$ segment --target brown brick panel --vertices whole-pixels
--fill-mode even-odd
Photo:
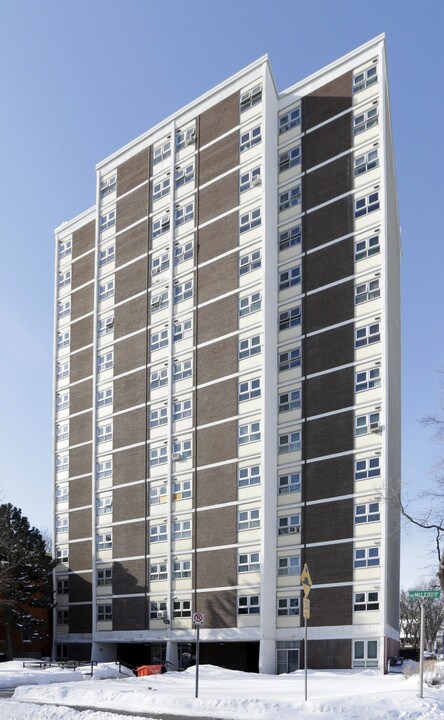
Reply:
[[[146,408],[141,408],[119,415],[114,418],[113,435],[113,445],[114,449],[142,442],[146,440],[146,427],[147,423],[146,412]]]
[[[239,93],[236,92],[213,106],[199,116],[199,142],[200,146],[206,145],[220,135],[227,132],[239,123]]]
[[[92,479],[90,475],[85,477],[79,478],[70,482],[69,489],[69,508],[74,509],[91,504]],[[89,531],[87,534],[88,538],[91,534],[91,518],[90,523]],[[91,469],[91,457],[89,457],[90,464],[88,469]]]
[[[349,238],[343,241],[319,250],[306,256],[303,270],[304,280],[304,289],[308,292],[324,285],[333,283],[343,278],[352,276],[354,273],[354,255],[353,238]]]
[[[236,627],[237,623],[237,599],[235,590],[222,591],[205,593],[200,593],[196,595],[196,611],[204,614],[205,618],[205,628],[219,628]]]
[[[117,195],[118,197],[136,187],[149,178],[149,148],[143,150],[118,166],[117,171]]]
[[[303,98],[302,103],[303,130],[307,130],[348,109],[352,104],[352,72],[350,71],[314,91]]]
[[[337,159],[313,171],[306,175],[303,188],[303,200],[305,209],[309,209],[328,201],[347,192],[352,189],[352,155],[348,154]]]
[[[353,200],[352,196],[347,196],[306,215],[305,219],[303,239],[305,250],[309,250],[353,232]]]
[[[311,574],[316,573],[316,584],[320,584],[349,582],[353,581],[353,542],[334,544],[327,546],[311,547],[307,547],[304,554],[304,561],[310,569]]]
[[[304,170],[326,161],[335,156],[347,151],[353,146],[352,127],[352,113],[348,113],[327,124],[322,126],[305,136],[304,152],[302,157]]]
[[[354,444],[354,420],[353,411],[348,411],[306,422],[306,441],[305,446],[307,459],[353,450]]]
[[[112,590],[113,594],[133,594],[145,592],[145,573],[146,563],[144,559],[139,559],[135,560],[127,560],[120,562],[113,562],[113,567]]]
[[[81,228],[73,232],[72,239],[73,240],[72,247],[72,257],[75,259],[95,247],[95,221],[92,221]]]
[[[113,495],[113,521],[117,522],[134,518],[139,518],[145,514],[144,509],[146,505],[145,488],[145,484],[140,484],[122,488],[114,488]]]
[[[201,185],[206,183],[237,166],[239,162],[239,136],[238,132],[234,132],[213,145],[201,151],[199,158],[199,180]]]
[[[93,342],[93,315],[91,315],[71,324],[71,339],[70,346],[71,352],[75,351],[85,346],[91,345]]]
[[[197,471],[196,494],[196,508],[204,507],[209,505],[233,502],[237,499],[237,463],[231,463],[213,468]]]
[[[197,369],[196,382],[200,384],[210,382],[220,377],[224,377],[238,371],[238,338],[233,336],[199,349],[197,353]]]
[[[114,380],[113,408],[115,412],[118,412],[145,402],[146,398],[146,373],[144,369],[140,371]]]
[[[227,549],[196,553],[195,558],[195,572],[197,588],[207,588],[225,586],[237,586],[237,550],[234,548],[227,548]]]
[[[209,341],[217,337],[225,335],[234,332],[238,329],[238,296],[235,294],[221,299],[198,309],[198,319],[197,340],[198,344]]]
[[[93,402],[92,391],[93,393],[93,386],[92,379],[88,379],[78,384],[71,388],[70,399],[70,413],[73,414],[79,413],[92,408]]]
[[[128,226],[133,224],[147,216],[148,212],[148,185],[143,185],[142,187],[127,195],[117,202],[117,208],[116,231],[119,232]]]
[[[307,646],[309,662],[310,667],[322,669],[350,669],[352,665],[352,643],[351,639],[333,639],[329,640],[308,640]],[[303,655],[303,647],[301,643],[301,651]],[[299,666],[303,667],[303,660]]]
[[[69,471],[70,477],[74,477],[91,473],[92,461],[92,445],[88,445],[80,448],[69,449]],[[90,482],[89,478],[88,482]]]
[[[308,417],[337,410],[343,408],[354,406],[354,368],[351,367],[317,377],[306,380],[305,406],[305,410],[304,414]]]
[[[92,439],[92,412],[88,411],[78,416],[72,417],[70,420],[70,445],[77,445],[81,443],[90,442]]]
[[[201,511],[197,513],[196,537],[197,547],[203,548],[208,547],[229,545],[237,542],[237,507],[231,506],[208,510]]]
[[[146,332],[142,332],[115,344],[114,349],[114,376],[129,371],[146,364]]]
[[[227,421],[229,422],[207,428],[201,429],[197,431],[197,463],[199,466],[216,463],[235,458],[237,454],[237,421]]]
[[[69,609],[69,629],[70,633],[88,633],[92,632],[92,612],[91,603],[86,605],[70,606]]]
[[[354,528],[353,519],[353,499],[352,498],[306,506],[304,515],[303,530],[305,543],[324,542],[329,542],[336,540],[347,539],[353,537]],[[310,568],[314,583],[325,581],[316,579],[314,568]]]
[[[87,658],[91,658],[92,643],[71,643],[67,645],[68,653],[67,660],[78,660],[83,661]]]
[[[230,417],[236,416],[238,407],[238,378],[231,378],[231,379],[199,389],[197,393],[197,413],[196,424],[201,425],[213,422]]]
[[[71,294],[71,320],[74,320],[93,311],[94,303],[94,285],[93,283]]]
[[[118,525],[113,528],[113,557],[119,557],[141,556],[146,554],[145,527],[144,521],[130,523],[132,525]],[[143,504],[140,508],[140,514],[143,514],[144,509]]]
[[[354,361],[354,325],[352,323],[336,328],[307,338],[305,342],[305,358],[306,374],[321,372],[325,370],[345,364],[350,363]]]
[[[210,260],[238,246],[239,230],[239,216],[237,212],[234,212],[206,226],[199,231],[198,260],[199,264]]]
[[[115,453],[113,457],[113,484],[117,485],[135,481],[145,479],[146,475],[146,446],[139,446],[141,447],[132,448]]]
[[[145,629],[146,607],[146,601],[145,597],[136,597],[132,598],[113,598],[113,631],[133,631]]]
[[[69,379],[72,383],[90,376],[93,372],[93,348],[87,348],[86,350],[82,350],[74,355],[71,354]]]
[[[228,211],[239,204],[239,176],[237,171],[225,176],[199,191],[199,224],[204,223]]]
[[[69,547],[69,566],[70,570],[75,571],[86,570],[91,569],[92,563],[92,544],[91,540],[86,541],[71,543]]]
[[[93,251],[89,253],[72,264],[72,282],[71,286],[73,290],[88,282],[94,278],[95,256]]]
[[[308,501],[344,495],[353,493],[354,487],[354,455],[347,455],[326,460],[307,464],[304,469],[304,499]]]
[[[310,625],[314,627],[352,625],[352,587],[346,586],[344,587],[315,589],[310,592]],[[311,567],[310,570],[314,584],[316,580]],[[332,667],[331,662],[331,658],[329,658],[330,663],[328,667]]]
[[[134,227],[120,234],[116,238],[116,268],[124,264],[147,252],[148,246],[148,221],[144,221],[139,223]]]
[[[91,509],[85,508],[83,509],[75,510],[70,513],[70,530],[69,534],[70,540],[76,540],[92,536],[93,534],[91,516]],[[91,504],[91,495],[89,494],[85,499],[84,504]]]
[[[118,303],[146,290],[147,286],[147,258],[145,257],[125,267],[115,273],[115,302]]]
[[[147,322],[147,295],[143,295],[132,299],[122,305],[115,308],[114,317],[114,336],[116,339],[136,331],[142,328],[146,328]]]
[[[203,303],[238,287],[238,255],[233,253],[199,269],[197,281],[198,297],[198,304]]]
[[[305,316],[304,329],[307,333],[313,332],[329,326],[353,319],[354,315],[354,281],[351,280],[318,292],[312,295],[306,297],[304,312]]]
[[[73,574],[69,575],[69,602],[90,602],[92,598],[92,573],[87,573],[83,575]]]

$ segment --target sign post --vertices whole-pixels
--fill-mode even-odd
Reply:
[[[192,621],[196,628],[196,661],[195,684],[195,698],[198,698],[198,693],[199,671],[199,645],[200,627],[204,622],[204,614],[197,612],[193,613]]]
[[[420,617],[420,698],[423,698],[423,686],[424,664],[424,639],[425,617],[424,599],[429,598],[439,598],[441,593],[439,589],[437,590],[409,590],[409,598],[420,599],[420,608],[421,612]]]
[[[304,655],[305,677],[305,702],[308,695],[307,690],[307,621],[310,617],[310,601],[308,597],[311,589],[312,583],[311,577],[306,562],[301,574],[301,584],[304,592],[303,603],[304,631]]]

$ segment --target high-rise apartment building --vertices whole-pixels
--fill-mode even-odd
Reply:
[[[194,652],[193,612],[203,613],[201,661],[269,673],[291,671],[303,663],[301,568],[307,563],[313,582],[308,633],[308,664],[314,668],[385,667],[385,657],[398,653],[399,523],[394,497],[400,482],[400,244],[384,40],[382,35],[287,90],[278,93],[267,58],[261,58],[97,165],[96,205],[56,230],[56,296],[54,482],[56,573],[55,645],[58,657],[120,658],[136,664],[165,659],[174,667]]]

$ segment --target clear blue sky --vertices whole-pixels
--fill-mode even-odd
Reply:
[[[387,37],[394,135],[403,242],[403,479],[411,497],[427,485],[441,449],[417,420],[436,409],[439,401],[437,369],[444,368],[444,339],[442,315],[444,248],[438,210],[442,207],[443,115],[444,96],[442,92],[444,3],[395,0],[368,3],[344,0],[293,0],[282,5],[266,0],[189,0],[185,3],[171,0],[76,0],[68,3],[63,0],[0,0],[0,126],[1,148],[0,183],[1,201],[0,224],[1,252],[0,277],[0,496],[18,506],[40,528],[51,526],[51,432],[53,272],[53,228],[94,204],[95,163],[263,54],[268,52],[279,90],[285,88],[384,31]],[[412,531],[403,537],[402,581],[412,586],[432,562],[424,533]]]

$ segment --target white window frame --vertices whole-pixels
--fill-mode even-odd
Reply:
[[[57,334],[57,349],[60,350],[64,348],[64,347],[68,347],[70,343],[70,330],[65,330],[67,331],[59,331]]]
[[[237,599],[237,615],[243,615],[260,614],[260,597],[259,593],[254,595],[239,595]]]
[[[101,232],[110,228],[114,226],[116,222],[116,210],[114,209],[108,212],[101,215],[99,219],[99,228]]]
[[[69,376],[70,372],[70,362],[71,361],[67,360],[66,361],[58,362],[57,365],[57,380],[60,380],[64,378]]]
[[[112,586],[112,568],[97,568],[96,579],[97,586],[101,587],[108,586]]]
[[[105,352],[98,355],[97,363],[98,367],[98,371],[99,373],[106,370],[113,368],[113,349]]]
[[[301,491],[301,471],[296,471],[294,472],[288,472],[284,474],[278,476],[278,495],[287,494]]]
[[[168,458],[168,450],[167,445],[163,444],[161,445],[157,445],[150,448],[150,455],[149,462],[150,468],[157,465],[161,465],[166,463]]]
[[[377,105],[355,114],[353,120],[353,135],[355,136],[375,126],[379,123],[379,110]]]
[[[152,428],[159,427],[168,423],[168,407],[163,405],[150,409],[149,416],[149,427]]]
[[[261,483],[261,465],[251,465],[253,466],[239,467],[238,470],[238,487],[241,488],[246,487],[250,487]]]
[[[178,382],[182,380],[193,376],[192,358],[187,358],[180,361],[174,361],[173,366],[173,381]]]
[[[358,591],[354,592],[353,601],[353,611],[356,612],[370,611],[379,610],[379,591]]]
[[[364,282],[360,282],[355,285],[355,305],[357,305],[379,298],[381,294],[380,287],[380,278],[375,278]]]
[[[177,227],[194,219],[194,200],[190,201],[185,204],[175,208],[175,226]]]
[[[277,574],[279,577],[296,575],[300,575],[301,560],[299,555],[294,555],[292,556],[278,557],[277,570]]]
[[[279,133],[280,135],[289,130],[300,125],[301,123],[301,107],[299,106],[290,110],[279,116]]]
[[[113,385],[105,388],[97,389],[97,407],[102,407],[113,403]]]
[[[250,552],[240,552],[238,555],[238,573],[253,572],[260,572],[260,551],[252,551]]]
[[[99,256],[98,260],[100,268],[107,264],[115,260],[115,245],[114,243],[104,248],[99,249]]]
[[[172,539],[177,540],[190,539],[192,536],[192,523],[191,519],[184,519],[182,520],[173,520],[172,527]]]
[[[113,435],[113,422],[109,420],[101,424],[98,424],[96,430],[96,444],[99,444],[112,441]]]
[[[283,172],[287,170],[300,164],[301,162],[301,147],[302,146],[298,145],[291,148],[286,149],[279,153],[278,169],[279,173]]]
[[[370,150],[365,153],[359,155],[355,155],[354,160],[354,176],[357,177],[361,175],[378,167],[379,165],[379,152],[378,148],[373,148],[375,149]]]
[[[112,613],[112,603],[102,603],[97,605],[97,622],[111,622],[113,614]]]
[[[368,434],[372,432],[377,432],[380,427],[380,411],[374,411],[374,412],[363,414],[365,415],[359,415],[355,417],[355,436],[357,437]]]
[[[166,542],[168,537],[168,528],[167,523],[159,523],[151,525],[150,523],[149,539],[149,543]]]
[[[193,162],[183,167],[181,166],[176,166],[175,173],[175,188],[177,189],[185,185],[190,182],[194,181],[195,175],[195,169],[194,162]]]
[[[279,232],[279,239],[278,243],[279,247],[279,251],[281,251],[301,244],[302,236],[302,232],[301,225],[297,224],[286,230]]]
[[[173,561],[172,566],[172,574],[174,580],[191,578],[192,574],[192,561],[188,559],[180,560]]]
[[[157,562],[155,563],[150,563],[149,568],[149,582],[163,581],[168,579],[168,566],[166,562]]]
[[[258,84],[252,88],[242,93],[240,97],[240,111],[241,113],[246,111],[253,107],[262,101],[262,85]]]
[[[171,154],[172,146],[170,138],[169,138],[154,146],[153,151],[153,166],[159,163],[168,158]]]
[[[260,268],[262,263],[262,254],[261,249],[257,249],[244,255],[239,255],[239,275],[241,276]]]
[[[365,547],[355,548],[354,555],[354,568],[356,569],[363,568],[380,567],[380,547],[376,546],[369,546]]]
[[[380,208],[379,189],[369,194],[355,199],[354,208],[354,215],[355,219],[366,215],[379,209]]]
[[[355,348],[363,347],[380,341],[381,338],[380,333],[380,325],[379,321],[366,326],[355,329]]]
[[[192,398],[186,398],[181,400],[173,400],[173,421],[177,422],[184,419],[192,417]]]
[[[117,178],[116,174],[115,174],[107,178],[101,178],[100,183],[100,192],[101,198],[111,193],[116,190]]]
[[[181,460],[185,460],[191,458],[192,454],[192,442],[191,438],[185,438],[180,440],[173,440],[172,449],[172,454],[179,454]]]
[[[150,370],[150,389],[154,389],[162,387],[168,384],[168,367],[159,367],[159,366]]]
[[[106,531],[98,534],[96,540],[97,546],[97,551],[107,550],[112,549],[113,540],[112,535],[112,531]]]
[[[196,135],[196,128],[194,124],[184,130],[178,129],[176,132],[176,151],[179,151],[187,146],[195,143],[197,138]]]
[[[256,208],[248,212],[240,214],[239,223],[239,233],[241,234],[262,225],[261,208]]]
[[[193,259],[194,253],[194,239],[189,239],[184,242],[176,244],[174,246],[174,264],[175,266],[190,259]]]
[[[299,184],[291,187],[286,190],[279,193],[279,212],[282,212],[290,208],[297,206],[301,204],[302,196],[302,192],[301,185]]]
[[[365,458],[361,458],[355,461],[355,481],[366,480],[376,477],[380,477],[381,473],[381,456],[373,456]]]
[[[379,662],[378,659],[378,639],[372,639],[370,640],[357,640],[353,641],[353,667],[357,667],[362,668],[362,667],[373,668],[378,667]],[[359,653],[357,652],[358,648],[361,649]]]
[[[153,203],[169,194],[171,189],[171,177],[167,176],[153,182],[152,193],[152,197]]]
[[[58,319],[61,319],[70,315],[71,311],[71,301],[72,300],[68,299],[67,300],[63,300],[58,302],[57,309],[57,315]]]
[[[62,288],[70,285],[71,283],[71,269],[62,272],[58,272],[58,288]]]
[[[300,598],[293,596],[291,597],[277,597],[277,616],[300,616]]]
[[[301,515],[298,513],[286,516],[282,516],[278,517],[278,536],[300,533],[301,531]]]
[[[261,397],[261,378],[259,377],[257,378],[252,378],[245,380],[239,380],[238,389],[238,399],[239,403]]]
[[[302,277],[302,269],[300,264],[286,269],[279,272],[279,291],[281,291],[300,284]]]
[[[64,410],[69,408],[70,400],[70,390],[66,390],[56,393],[56,408],[57,412]]]
[[[113,462],[112,458],[104,458],[97,461],[96,465],[96,469],[97,479],[103,479],[108,477],[112,477],[113,469]]]
[[[69,421],[66,421],[62,423],[58,423],[56,427],[56,440],[57,442],[61,442],[68,439],[69,437]]]
[[[254,421],[244,424],[239,424],[238,433],[238,446],[252,443],[261,441],[261,421]]]
[[[168,346],[169,341],[168,328],[164,328],[157,330],[151,330],[150,335],[150,351],[154,352]]]
[[[279,393],[278,402],[278,413],[285,412],[300,409],[302,404],[302,392],[300,388],[296,388]]]
[[[355,525],[367,524],[375,522],[379,522],[381,517],[380,508],[380,501],[371,501],[366,503],[360,503],[355,505],[354,522]]]
[[[353,95],[365,89],[378,82],[378,68],[376,64],[375,64],[364,70],[358,73],[353,76]]]
[[[262,349],[261,344],[261,339],[260,335],[255,335],[247,338],[243,338],[239,339],[238,350],[238,354],[239,360],[254,356],[254,355],[261,354]]]
[[[183,479],[179,479],[173,478],[172,491],[172,496],[173,502],[178,502],[182,500],[191,499],[192,497],[192,486],[191,479],[187,478]]]
[[[379,253],[380,251],[380,238],[379,234],[376,234],[355,242],[355,261],[357,262],[360,260],[365,259]]]
[[[278,357],[278,368],[279,372],[283,372],[294,368],[301,367],[302,361],[302,350],[300,346],[279,352]]]
[[[115,290],[115,286],[114,277],[104,281],[103,283],[99,284],[98,293],[98,301],[101,302],[105,300],[114,296]]]
[[[173,341],[178,342],[185,339],[192,338],[193,334],[193,329],[192,318],[188,318],[182,321],[175,321],[173,325]]]
[[[61,259],[71,254],[72,252],[72,240],[73,239],[69,238],[67,239],[59,242],[58,250],[59,258]]]
[[[238,532],[241,532],[254,529],[259,529],[261,525],[261,515],[260,508],[250,508],[248,509],[238,510]]]
[[[356,393],[376,388],[381,386],[381,367],[379,366],[374,367],[362,370],[357,370],[355,374],[355,391]]]
[[[173,618],[191,618],[191,600],[187,599],[177,599],[173,601]]]
[[[62,485],[58,484],[57,486],[56,484],[56,502],[58,503],[67,502],[69,499],[69,485]]]
[[[105,317],[99,318],[98,323],[98,336],[101,337],[113,332],[114,328],[114,314],[112,313]]]
[[[98,516],[112,513],[113,499],[111,494],[106,496],[98,496],[96,499],[96,512]]]
[[[177,304],[188,299],[193,297],[193,278],[189,279],[174,285],[174,303]]]
[[[261,167],[259,166],[239,174],[239,190],[240,194],[247,191],[256,186],[261,184]]]
[[[291,328],[296,327],[301,325],[302,315],[302,309],[300,305],[293,307],[279,312],[278,327],[280,331],[286,330]]]
[[[262,142],[261,125],[240,132],[240,153],[241,153],[249,149]]]
[[[151,484],[149,490],[149,505],[157,505],[167,501],[168,493],[168,486],[165,484]]]
[[[252,294],[243,297],[239,297],[239,317],[244,317],[252,314],[261,310],[261,293],[262,292],[258,291]]]
[[[152,238],[154,239],[168,232],[170,229],[171,222],[170,221],[170,216],[167,210],[164,214],[160,216],[158,215],[152,218]]]

